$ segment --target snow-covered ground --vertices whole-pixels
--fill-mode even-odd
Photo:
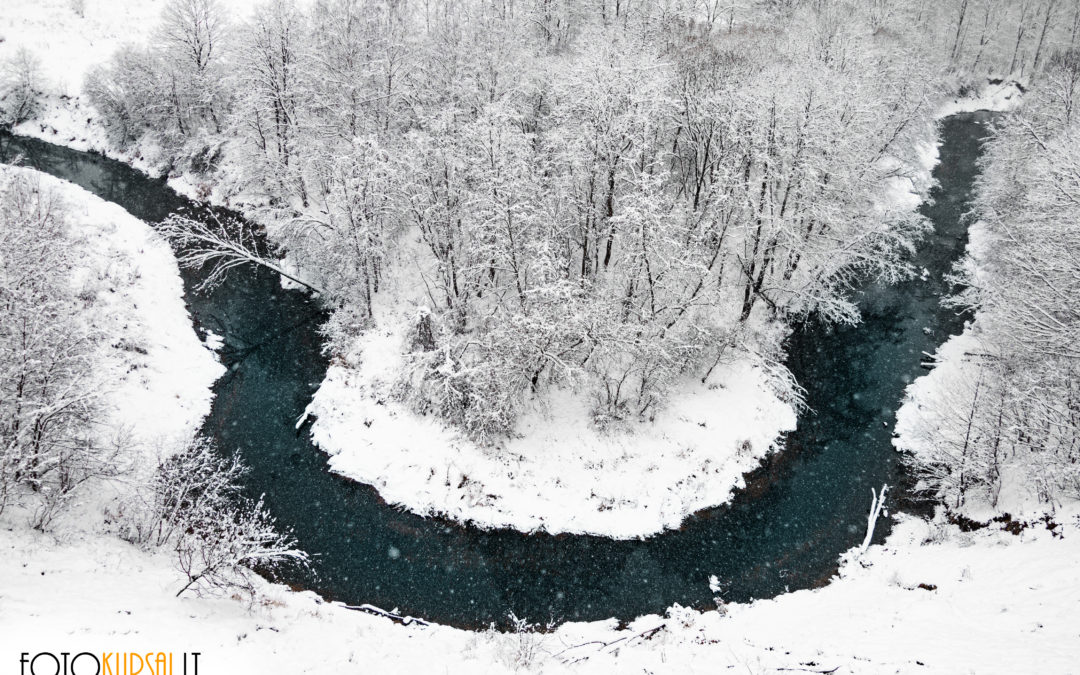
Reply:
[[[76,11],[77,3],[70,0],[5,0],[0,18],[0,58],[5,58],[22,47],[27,48],[38,58],[48,86],[46,93],[72,97],[80,96],[86,71],[106,61],[122,44],[142,44],[156,27],[162,10],[166,4],[165,0],[140,0],[136,2],[119,2],[108,0],[85,0],[82,17]]]
[[[887,542],[845,562],[840,578],[823,589],[790,593],[777,599],[727,607],[727,615],[673,608],[664,616],[644,616],[618,631],[614,621],[564,625],[552,634],[476,633],[440,626],[402,626],[277,586],[268,586],[252,606],[233,598],[173,598],[179,582],[166,557],[147,554],[106,535],[64,533],[61,539],[21,530],[0,535],[0,630],[3,637],[0,658],[14,662],[20,652],[198,651],[205,672],[286,674],[339,672],[346,668],[378,672],[498,673],[801,672],[870,673],[1071,673],[1080,661],[1080,566],[1080,513],[1061,512],[1053,533],[1040,523],[1015,536],[995,529],[963,534],[954,527],[904,518]]]

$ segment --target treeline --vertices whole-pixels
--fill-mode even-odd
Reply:
[[[287,258],[338,308],[326,329],[334,352],[345,354],[358,333],[371,327],[391,252],[418,238],[423,244],[414,265],[427,291],[426,308],[417,318],[398,392],[419,410],[434,412],[487,442],[510,432],[529,395],[553,384],[570,384],[590,393],[598,423],[653,416],[678,378],[701,378],[738,349],[775,365],[785,320],[815,314],[833,322],[859,319],[849,291],[865,279],[895,280],[910,272],[905,258],[925,227],[919,218],[882,200],[884,184],[912,165],[915,140],[924,137],[945,66],[966,61],[978,43],[978,68],[1003,61],[1005,25],[1025,26],[1014,52],[1026,70],[1065,35],[1060,29],[1029,30],[1046,11],[1017,15],[1009,2],[982,12],[995,30],[974,31],[979,3],[883,2],[578,2],[318,0],[305,9],[289,0],[274,0],[256,9],[250,22],[229,27],[214,0],[173,0],[152,46],[126,51],[88,79],[87,91],[121,144],[148,137],[171,153],[179,170],[212,171],[227,190],[264,204],[260,217]],[[778,376],[777,387],[790,395],[791,381]],[[950,30],[948,9],[964,11]]]
[[[954,507],[973,499],[997,505],[1004,491],[1011,497],[1029,495],[1051,506],[1065,498],[1080,499],[1080,302],[1080,120],[1076,106],[1080,103],[1080,52],[1069,51],[1050,57],[1038,87],[1026,97],[1023,110],[1004,119],[995,130],[982,162],[982,175],[977,186],[974,216],[982,223],[975,255],[960,267],[957,280],[967,287],[954,301],[978,312],[972,331],[979,346],[965,355],[965,362],[929,415],[927,451],[915,457],[916,467],[933,493],[945,495]]]

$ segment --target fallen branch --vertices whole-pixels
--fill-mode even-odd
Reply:
[[[606,650],[619,643],[624,642],[628,645],[631,642],[636,639],[647,640],[666,627],[666,622],[659,625],[633,635],[625,636],[609,641],[597,640],[593,640],[578,644],[569,646],[553,655],[556,658],[569,651],[592,645],[597,645],[597,653]],[[591,654],[587,654],[565,662],[571,665],[586,660],[591,657]]]
[[[873,488],[871,488],[872,496],[872,504],[868,518],[866,535],[861,546],[860,552],[865,552],[871,543],[876,523],[883,509],[888,488],[887,484],[883,484],[880,494],[877,494]]]
[[[327,295],[324,290],[288,272],[276,261],[261,251],[261,240],[246,222],[239,220],[224,222],[213,212],[207,218],[199,219],[173,214],[158,226],[159,231],[178,249],[177,257],[183,266],[196,269],[208,264],[212,266],[206,278],[199,286],[200,290],[210,289],[221,283],[230,269],[246,264],[254,264],[268,269],[321,295]]]
[[[358,606],[346,605],[342,604],[341,606],[350,610],[363,612],[389,619],[395,623],[405,626],[413,625],[426,626],[430,626],[429,622],[412,616],[402,615],[387,611],[370,604],[363,604]]]

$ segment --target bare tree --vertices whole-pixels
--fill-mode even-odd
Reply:
[[[41,103],[43,85],[39,59],[26,48],[22,47],[0,64],[0,126],[12,127],[30,119],[37,113]]]
[[[221,52],[224,26],[224,15],[222,9],[216,0],[171,0],[163,9],[160,38],[164,45],[185,60],[196,73],[203,74],[209,69],[216,52]]]
[[[161,460],[149,482],[120,506],[121,534],[130,541],[153,548],[168,546],[173,550],[178,568],[186,578],[177,596],[189,590],[204,592],[237,589],[253,594],[254,572],[269,572],[288,564],[307,566],[308,555],[295,547],[295,541],[289,534],[280,531],[261,500],[250,501],[241,494],[240,482],[247,471],[237,455],[222,456],[210,441],[200,438]]]
[[[1038,67],[1041,59],[1048,30],[1054,18],[1055,13],[1059,0],[1047,0],[1044,6],[1044,15],[1035,51],[1032,67],[1033,73],[1037,72]]]
[[[307,565],[308,555],[295,547],[295,541],[290,535],[281,533],[261,500],[238,507],[221,506],[212,513],[191,522],[189,528],[180,534],[175,549],[179,569],[185,574],[187,581],[177,593],[177,597],[192,588],[200,591],[238,589],[254,594],[253,574],[258,571],[271,571],[285,564]]]

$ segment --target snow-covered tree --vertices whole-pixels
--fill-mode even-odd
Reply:
[[[12,127],[34,117],[40,107],[44,84],[39,61],[36,56],[24,47],[19,49],[12,55],[0,62],[0,127]]]
[[[84,316],[84,300],[78,296],[71,276],[80,254],[77,241],[69,231],[65,207],[56,195],[27,174],[5,172],[0,178],[0,313],[4,317],[0,324],[0,512],[10,503],[21,503],[33,510],[33,525],[43,529],[67,502],[76,487],[92,477],[116,474],[120,445],[103,437],[98,399],[101,384],[96,380],[93,367],[99,337]]]

